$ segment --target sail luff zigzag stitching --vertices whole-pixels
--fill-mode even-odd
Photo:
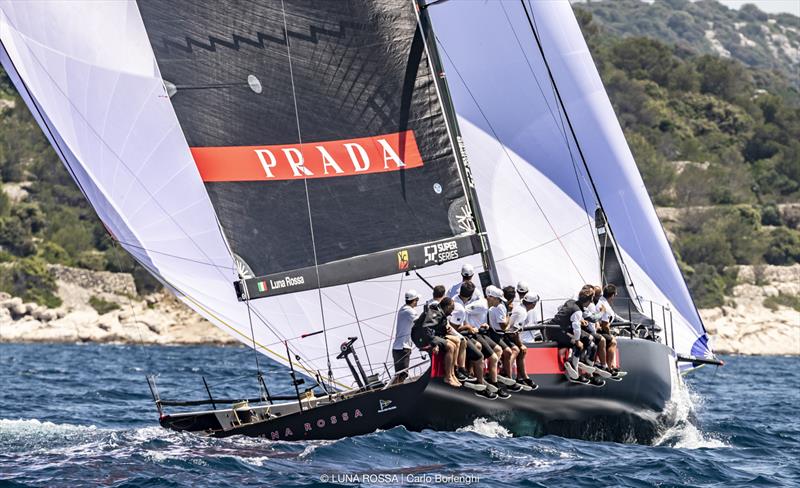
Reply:
[[[285,36],[274,36],[257,31],[255,39],[233,33],[230,41],[216,36],[208,36],[208,43],[195,39],[189,36],[185,36],[185,44],[175,40],[162,38],[163,47],[167,52],[172,47],[186,53],[192,53],[194,46],[209,51],[216,52],[217,45],[234,50],[239,50],[243,44],[261,49],[265,49],[265,40],[285,47],[286,43]],[[341,39],[345,37],[347,29],[362,30],[365,25],[347,21],[340,21],[338,30],[334,30],[311,25],[308,34],[293,31],[289,31],[288,35],[297,39],[318,44],[322,35],[334,38]]]

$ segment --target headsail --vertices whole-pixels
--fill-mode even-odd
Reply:
[[[226,236],[243,269],[253,272],[247,280],[250,298],[304,290],[324,286],[348,283],[433,264],[447,253],[434,257],[425,254],[425,246],[441,245],[460,257],[478,252],[475,227],[411,3],[397,0],[322,2],[272,0],[240,8],[223,2],[178,2],[165,9],[162,2],[139,1],[141,14],[164,80],[172,87],[171,99]]]
[[[411,63],[418,41],[412,2],[375,2],[360,23],[333,24],[309,17],[302,31],[299,16],[289,21],[290,40],[303,31],[314,49],[293,60],[301,65],[309,59],[329,59],[328,71],[313,74],[319,81],[338,70],[343,74],[340,84],[314,84],[320,89],[347,89],[344,97],[353,113],[346,113],[322,94],[314,112],[301,112],[301,121],[324,109],[330,123],[336,122],[336,113],[357,125],[358,113],[384,124],[374,131],[337,134],[320,132],[300,146],[297,139],[251,139],[212,140],[220,126],[208,126],[209,133],[188,131],[207,119],[238,126],[241,131],[220,131],[220,135],[249,137],[273,122],[272,112],[259,111],[261,129],[254,128],[252,119],[232,117],[232,107],[224,107],[230,120],[206,112],[223,108],[198,102],[197,120],[181,116],[180,97],[228,97],[233,90],[269,98],[286,88],[273,72],[288,69],[287,57],[237,68],[233,78],[206,79],[207,84],[235,82],[231,90],[186,88],[178,78],[163,77],[136,2],[0,2],[1,61],[47,136],[108,229],[124,248],[175,292],[189,306],[245,344],[286,365],[284,340],[299,358],[294,367],[312,377],[318,371],[327,377],[329,358],[349,336],[358,335],[357,351],[378,373],[390,359],[396,313],[405,288],[427,289],[425,284],[405,270],[444,263],[424,274],[432,280],[455,276],[464,259],[480,263],[463,244],[473,240],[474,230],[460,200],[465,194],[442,123],[441,111],[425,56]],[[390,152],[375,138],[386,137],[386,143],[409,168],[414,164],[414,151],[397,147],[406,131],[413,131],[422,166],[401,170],[308,180],[313,218],[320,211],[319,226],[346,225],[353,236],[374,235],[379,239],[361,243],[346,235],[346,247],[316,243],[320,255],[338,259],[386,246],[385,270],[373,279],[265,298],[246,305],[238,301],[231,283],[248,270],[236,263],[225,238],[230,239],[235,252],[248,255],[234,238],[237,222],[229,219],[241,212],[251,219],[258,214],[244,211],[245,202],[260,210],[272,204],[281,209],[281,220],[265,215],[275,228],[265,229],[248,221],[265,241],[285,238],[287,243],[274,248],[257,244],[267,252],[285,252],[282,263],[308,264],[309,242],[294,250],[290,237],[311,231],[309,227],[296,227],[309,215],[304,197],[287,210],[280,198],[297,194],[298,180],[259,182],[204,182],[198,169],[198,154],[193,154],[186,140],[202,136],[208,147],[255,144],[280,156],[277,144],[307,150],[306,144],[341,141],[344,153],[328,150],[344,172],[351,160],[346,143],[358,143],[380,167],[394,165]],[[226,197],[209,197],[209,186],[263,184],[270,190],[254,202],[229,200],[233,208],[219,209]],[[381,72],[346,57],[354,48],[363,52],[363,33],[370,31],[376,43],[371,50],[395,59]],[[266,27],[252,28],[253,13],[240,12],[235,25],[252,33],[283,24],[280,2],[273,2],[269,14],[259,18]],[[184,10],[169,6],[176,23],[191,26],[200,6],[193,4]],[[333,364],[334,382],[343,387],[354,382],[345,364]],[[377,80],[381,77],[397,98],[384,100]],[[238,33],[241,49],[264,53]],[[385,78],[404,61],[401,80]],[[286,50],[285,38],[278,29],[272,42]],[[235,106],[244,118],[257,102]],[[322,330],[327,324],[327,335],[302,336]],[[398,95],[389,85],[409,88]],[[383,118],[398,115],[393,126]],[[296,133],[296,119],[289,113],[291,125]],[[335,213],[346,203],[348,214]],[[400,243],[406,229],[412,238]],[[214,43],[224,42],[217,31]]]
[[[495,226],[489,229],[498,262],[511,255],[516,262],[511,274],[500,273],[505,280],[522,276],[549,295],[557,287],[562,296],[574,293],[577,288],[597,266],[598,255],[593,260],[589,249],[596,248],[592,225],[595,203],[591,182],[581,160],[526,15],[526,9],[539,36],[567,113],[569,114],[588,167],[638,295],[673,308],[677,351],[687,354],[706,342],[705,332],[663,232],[568,1],[537,2],[450,2],[430,9],[445,58],[447,72],[471,159],[484,212]],[[551,260],[542,260],[542,249],[520,250],[496,237],[515,233],[530,216],[550,220],[553,240],[541,244],[552,249]],[[492,196],[483,192],[496,192],[499,185],[510,190],[520,177],[526,182],[524,190],[514,197],[514,209],[493,205]],[[588,220],[590,225],[571,234],[564,221],[577,225]],[[495,174],[502,163],[512,174],[502,176]],[[560,276],[562,284],[556,287],[551,280]],[[599,282],[595,274],[590,282]]]

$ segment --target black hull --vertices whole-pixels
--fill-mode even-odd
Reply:
[[[525,363],[531,376],[540,386],[536,391],[512,393],[511,398],[490,400],[478,396],[466,388],[453,388],[444,384],[441,378],[431,378],[431,369],[415,381],[378,391],[365,392],[350,398],[270,419],[234,425],[229,424],[231,410],[213,411],[162,416],[161,426],[175,430],[201,432],[218,437],[244,435],[279,440],[335,439],[364,434],[401,425],[410,430],[454,430],[471,425],[478,417],[496,421],[516,435],[556,435],[594,440],[648,443],[658,434],[669,415],[667,409],[677,375],[672,350],[662,344],[644,340],[618,338],[622,368],[629,373],[622,381],[607,381],[604,387],[596,387],[572,383],[566,380],[553,356],[558,352],[551,344],[532,344],[529,348],[529,360]]]
[[[364,392],[350,398],[270,419],[224,428],[230,415],[231,409],[225,410],[188,414],[166,415],[161,417],[160,422],[163,427],[180,431],[201,432],[214,437],[228,437],[234,435],[244,435],[254,437],[263,437],[273,440],[313,440],[336,439],[370,433],[383,428],[388,428],[398,425],[397,419],[408,415],[430,380],[430,368],[429,370],[415,381],[392,387],[385,390]]]
[[[675,379],[674,359],[670,349],[661,344],[648,341],[619,339],[622,366],[629,374],[621,381],[607,381],[604,387],[596,387],[572,383],[566,380],[563,374],[532,374],[531,377],[541,386],[535,391],[513,393],[509,399],[486,400],[465,389],[455,389],[444,384],[439,377],[432,379],[413,411],[399,422],[410,430],[434,429],[439,430],[453,430],[470,424],[480,417],[498,422],[516,435],[556,435],[595,440],[649,442],[657,435],[668,414],[667,409]]]

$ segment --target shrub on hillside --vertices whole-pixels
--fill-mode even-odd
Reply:
[[[31,257],[18,260],[8,268],[4,268],[0,280],[0,290],[5,291],[24,300],[33,302],[50,307],[61,306],[62,300],[56,295],[57,287],[54,277],[48,272],[46,263],[38,257]]]
[[[703,263],[693,266],[687,278],[688,284],[698,308],[710,308],[720,306],[724,304],[724,299],[727,286],[725,279],[717,271],[713,266]]]
[[[767,263],[775,265],[788,265],[800,262],[800,232],[781,227],[772,231],[770,237],[767,249],[764,254],[764,258]]]

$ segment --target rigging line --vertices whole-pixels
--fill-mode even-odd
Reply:
[[[262,383],[262,375],[258,355],[259,357],[259,353],[256,347],[256,343],[250,305],[249,300],[249,292],[247,291],[247,287],[243,287],[245,292],[245,302],[247,309],[252,342],[253,346],[253,352],[257,371],[257,375],[259,387],[259,393],[263,400],[264,394]]]
[[[494,137],[499,144],[502,150],[518,177],[525,187],[529,195],[542,215],[564,251],[572,265],[575,269],[582,281],[586,281],[574,260],[564,244],[559,238],[554,226],[544,211],[541,205],[508,151],[505,145],[501,141],[499,135],[496,131],[463,77],[447,51],[444,45],[437,37],[436,39],[444,54],[448,59],[452,65],[455,72],[463,84],[466,90],[489,127]]]
[[[550,105],[549,101],[538,79],[513,25],[506,9],[505,4],[501,2],[501,6],[512,33],[523,56],[530,72],[537,86],[548,111],[556,124],[556,128],[560,125],[560,132],[563,138],[568,151],[571,163],[572,164],[583,207],[586,214],[587,220],[591,225],[591,217],[588,210],[574,155],[566,131],[566,129],[561,111],[559,111],[559,115],[557,120],[553,109]],[[555,91],[551,83],[551,89],[555,96]],[[599,257],[600,252],[595,245]],[[594,240],[594,235],[592,232],[592,239]]]
[[[141,326],[138,320],[131,296],[127,295],[129,305],[133,318],[135,324],[136,324],[141,351],[145,353],[149,367],[150,372],[153,373],[152,362],[152,357],[149,351],[145,350],[141,327]],[[114,254],[118,269],[122,269],[120,257],[116,251]],[[105,237],[110,240],[115,250],[120,249],[116,246],[116,242],[108,236]]]
[[[371,326],[366,322],[376,319],[395,314],[397,311],[392,311],[377,315],[376,315],[362,319],[363,322],[374,331],[382,333],[387,337],[392,337],[381,330]],[[331,331],[354,325],[358,322],[348,322],[346,323],[330,327],[327,329]],[[286,339],[286,340],[290,342],[302,339],[304,338],[304,333],[303,334]],[[283,340],[274,342],[263,345],[267,347],[283,344]],[[334,302],[334,304],[339,305]]]
[[[497,260],[497,262],[501,262],[522,255],[540,248],[557,241],[561,238],[565,237],[577,231],[582,229],[589,224],[582,224],[570,230],[549,240],[519,252],[505,256]]]
[[[527,19],[546,68],[555,94],[557,98],[582,162],[596,199],[605,219],[607,231],[611,233],[611,226],[604,208],[596,185],[592,176],[585,156],[578,140],[577,135],[567,112],[565,104],[555,83],[554,76],[546,57],[536,25],[535,19],[532,14],[532,7],[530,12],[524,0],[520,0]],[[615,239],[611,239],[617,252],[620,265],[627,271],[627,267],[622,258],[622,254],[620,251]],[[630,284],[638,296],[632,282]],[[627,273],[629,277],[631,273]]]
[[[317,287],[321,317],[322,321],[324,341],[326,349],[329,383],[333,383],[330,356],[325,318],[323,299],[322,295],[316,244],[315,241],[313,222],[307,178],[305,174],[303,178],[307,207],[315,270],[317,281]],[[285,1],[281,0],[281,6],[285,37],[286,43],[288,63],[293,99],[298,137],[301,150],[303,145],[297,101],[296,88],[294,80],[292,61],[285,5]]]
[[[231,271],[235,270],[235,267],[229,267],[207,262],[181,256],[161,251],[154,250],[143,246],[119,240],[115,238],[115,241],[119,243],[122,246],[140,249],[148,253],[158,254],[169,257],[199,264]]]

